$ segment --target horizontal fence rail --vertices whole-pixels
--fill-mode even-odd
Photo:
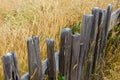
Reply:
[[[65,28],[61,31],[60,38],[60,48],[56,53],[54,50],[54,40],[50,38],[47,38],[46,40],[47,52],[47,59],[43,61],[41,60],[41,56],[39,42],[39,38],[40,37],[36,36],[27,40],[28,58],[28,69],[29,71],[25,74],[21,76],[20,75],[18,69],[16,54],[12,52],[13,53],[8,53],[2,56],[3,67],[4,73],[4,80],[43,80],[45,79],[45,75],[48,75],[48,80],[57,80],[57,77],[61,77],[65,79],[66,80],[90,80],[91,78],[95,80],[97,80],[97,78],[94,74],[96,73],[99,68],[100,70],[103,63],[104,57],[105,52],[104,51],[107,39],[108,32],[114,27],[118,24],[120,24],[120,8],[113,12],[112,11],[112,6],[113,5],[109,4],[107,10],[101,9],[97,7],[93,8],[91,14],[87,14],[83,16],[81,28],[81,33],[73,34],[70,28]]]

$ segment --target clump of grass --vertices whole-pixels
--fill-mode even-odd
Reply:
[[[71,29],[73,34],[78,33],[80,33],[81,23],[79,23],[74,25],[71,27]]]
[[[64,76],[58,76],[58,79],[56,80],[65,80]]]

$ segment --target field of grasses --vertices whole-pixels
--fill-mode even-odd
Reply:
[[[105,63],[105,65],[103,69],[103,75],[105,80],[120,80],[120,25],[116,26],[109,34],[106,48]]]
[[[91,9],[96,6],[101,8],[105,8],[106,9],[108,4],[110,3],[113,5],[114,9],[114,10],[119,7],[120,7],[120,0],[0,0],[0,57],[1,59],[1,56],[8,52],[16,52],[17,54],[19,69],[21,75],[28,71],[27,58],[27,49],[26,40],[30,37],[37,35],[40,37],[40,45],[42,57],[42,59],[45,59],[46,57],[46,46],[45,39],[48,38],[53,38],[55,41],[55,50],[58,50],[59,46],[59,38],[60,30],[64,28],[65,27],[71,27],[80,23],[81,23],[82,18],[83,14],[86,14],[91,13]],[[103,72],[105,78],[103,79],[108,80],[117,80],[119,79],[120,80],[120,56],[119,54],[119,58],[115,64],[112,62],[114,67],[118,69],[119,69],[119,74],[116,73],[118,72],[114,72],[114,68],[107,68],[108,72]],[[110,42],[108,42],[108,46],[107,50],[109,50],[109,54],[108,57],[110,58],[104,58],[106,59],[110,59],[113,57],[110,57],[112,52],[111,45],[113,44]],[[1,80],[3,79],[3,74],[2,63],[0,59],[0,79]],[[117,49],[115,49],[119,51],[114,53],[112,54],[114,55],[118,55],[120,52],[120,45],[118,45]],[[107,61],[108,65],[111,64],[111,62]],[[113,78],[117,76],[118,74],[118,78],[115,79]],[[119,42],[118,44],[120,44],[120,42],[118,41]],[[107,66],[107,65],[106,65],[105,70]],[[115,42],[113,45],[114,46]]]

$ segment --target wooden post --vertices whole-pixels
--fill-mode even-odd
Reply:
[[[60,76],[64,76],[64,72],[65,60],[64,54],[65,46],[65,30],[63,30],[61,31],[60,40],[60,46],[59,59],[59,74]]]
[[[55,56],[54,51],[54,40],[52,39],[48,39],[46,40],[47,46],[47,50],[48,64],[48,80],[56,80],[56,69],[55,58],[54,54]]]
[[[29,39],[28,39],[27,43],[28,51],[28,57],[29,71],[29,79],[32,80],[42,80],[43,79],[42,72],[42,65],[40,56],[39,43],[39,39],[37,36]]]
[[[92,70],[92,73],[96,72],[96,66],[97,64],[97,68],[100,69],[101,69],[103,63],[104,51],[107,37],[108,29],[110,21],[111,14],[112,8],[111,4],[110,6],[109,4],[107,11],[102,9],[99,9],[99,19],[98,24],[99,22],[98,26],[99,30],[98,31],[96,42],[96,45],[94,54],[94,58]],[[95,74],[94,77],[95,79]]]
[[[112,6],[113,5],[109,4],[107,10],[105,22],[105,26],[103,26],[103,30],[102,37],[103,35],[101,46],[101,53],[100,51],[101,55],[102,60],[104,57],[105,52],[104,51],[106,44],[108,33],[108,29],[110,25],[110,21],[112,10]]]
[[[98,25],[99,24],[98,21],[99,21],[99,16],[100,14],[99,14],[99,9],[96,7],[92,9],[92,13],[94,15],[93,24],[92,27],[91,27],[92,29],[91,29],[91,33],[90,34],[91,34],[91,37],[90,36],[89,51],[88,51],[88,57],[87,57],[88,58],[88,61],[86,66],[87,66],[86,72],[84,78],[85,80],[89,80],[92,73],[94,72],[95,66],[94,66],[96,62],[96,56],[97,54],[95,52],[96,39],[97,39],[98,29],[99,28]],[[93,67],[94,66],[94,68]],[[95,59],[94,58],[95,58]],[[95,61],[94,60],[95,60]]]
[[[71,59],[72,59],[71,64],[71,69],[70,80],[77,80],[78,72],[78,65],[79,61],[80,47],[80,34],[74,34],[72,37],[72,46]]]
[[[72,33],[70,28],[66,28],[65,31],[66,29],[65,40],[65,50],[64,54],[65,58],[65,68],[64,72],[65,76],[65,80],[69,80],[70,76],[70,69],[71,55],[71,47],[72,37]]]
[[[108,31],[109,31],[117,25],[117,22],[120,23],[120,8],[119,8],[111,14],[110,24],[109,27]]]
[[[99,9],[99,13],[98,26],[98,31],[96,41],[95,49],[94,54],[94,56],[93,69],[94,67],[93,71],[93,73],[95,69],[95,65],[99,63],[100,56],[100,52],[101,44],[102,36],[103,26],[105,26],[105,22],[106,16],[105,18],[106,14],[106,10]]]
[[[94,16],[94,24],[93,25],[94,29],[94,33],[93,33],[94,35],[93,38],[91,33],[91,38],[95,39],[94,40],[94,47],[93,54],[92,67],[92,75],[94,72],[96,63],[97,55],[99,55],[95,52],[96,48],[95,46],[97,46],[96,42],[97,44],[97,40],[98,36],[97,36],[99,31],[98,30],[99,26],[99,22],[100,12],[99,8],[96,7],[92,9],[92,13]],[[92,30],[92,32],[93,32],[93,31]]]
[[[21,80],[20,77],[18,70],[17,61],[17,59],[15,53],[8,53],[2,57],[3,66],[4,74],[4,80]]]
[[[80,40],[81,38],[80,42],[81,46],[80,47],[80,54],[79,67],[78,72],[79,70],[78,75],[78,80],[82,80],[82,73],[85,60],[87,58],[88,54],[90,39],[92,26],[93,24],[93,20],[94,18],[92,14],[88,15],[84,15],[83,17],[82,24],[81,34],[81,36]]]
[[[71,29],[70,28],[66,28],[62,30],[61,35],[61,39],[60,48],[59,61],[59,68],[60,76],[65,76],[65,80],[69,80],[70,76],[70,65],[71,51],[71,46],[72,36]]]

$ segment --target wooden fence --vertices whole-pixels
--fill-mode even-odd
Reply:
[[[39,41],[39,37],[37,36],[34,37],[27,40],[28,56],[28,67],[29,71],[21,77],[18,70],[16,54],[14,53],[8,53],[4,55],[3,55],[2,59],[4,72],[4,80],[44,80],[44,75],[48,75],[48,80],[56,80],[57,78],[57,73],[59,76],[63,76],[65,80],[90,80],[90,77],[96,72],[97,68],[97,66],[102,66],[104,58],[104,51],[108,33],[119,21],[120,23],[120,8],[116,10],[116,11],[112,13],[112,5],[109,4],[107,10],[101,9],[97,7],[93,8],[91,14],[87,14],[83,16],[81,30],[80,34],[72,34],[70,28],[66,28],[61,31],[60,40],[60,48],[57,53],[54,50],[54,40],[49,38],[47,40],[46,38],[47,52],[47,58],[46,60],[42,62],[40,55]]]

